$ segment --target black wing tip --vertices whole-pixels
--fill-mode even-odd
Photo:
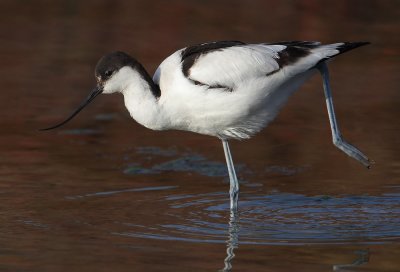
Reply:
[[[338,49],[340,53],[343,53],[350,50],[366,45],[370,44],[370,42],[366,42],[365,41],[361,42],[344,42],[336,48]]]

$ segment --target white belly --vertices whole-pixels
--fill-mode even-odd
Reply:
[[[301,86],[301,84],[313,74],[316,70],[310,70],[289,79],[283,79],[282,73],[263,78],[257,78],[244,82],[238,86],[231,92],[224,89],[209,89],[204,86],[195,85],[182,75],[178,69],[164,69],[175,72],[168,74],[161,72],[160,77],[160,86],[162,93],[159,101],[163,114],[168,115],[169,122],[163,129],[169,129],[184,130],[229,139],[229,138],[242,139],[248,138],[258,132],[274,119],[280,109],[287,100],[290,95]]]

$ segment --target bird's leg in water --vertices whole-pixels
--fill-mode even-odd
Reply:
[[[230,192],[229,190],[230,196],[230,207],[232,211],[236,211],[237,210],[237,206],[239,193],[239,185],[235,171],[234,166],[229,148],[228,142],[226,139],[222,139],[223,147],[225,155],[228,170],[230,183]]]
[[[317,67],[321,74],[323,79],[323,85],[325,97],[328,113],[332,134],[333,144],[349,156],[352,157],[368,168],[372,167],[371,166],[371,162],[366,155],[365,155],[358,149],[344,140],[340,132],[335,116],[332,98],[329,81],[329,74],[327,66],[325,62],[321,62]]]

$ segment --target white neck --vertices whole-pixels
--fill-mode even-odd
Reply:
[[[158,98],[153,94],[151,86],[149,82],[143,78],[141,74],[131,68],[127,87],[123,89],[122,94],[124,95],[124,99],[125,105],[128,110],[130,114],[137,122],[146,127],[155,130],[162,130],[165,124],[164,117],[161,108],[158,103]],[[148,80],[151,80],[149,76]]]

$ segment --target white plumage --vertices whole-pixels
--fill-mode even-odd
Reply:
[[[328,72],[325,62],[332,57],[365,44],[364,42],[350,43],[339,43],[322,45],[318,42],[304,42],[300,41],[265,44],[247,44],[236,41],[224,41],[203,44],[187,47],[177,51],[163,61],[156,71],[152,79],[139,62],[123,52],[114,52],[105,56],[98,62],[95,72],[98,84],[85,102],[65,121],[48,129],[54,128],[62,125],[71,119],[100,93],[112,93],[119,92],[123,94],[126,108],[137,122],[151,129],[158,130],[165,130],[169,129],[184,130],[217,137],[222,140],[230,178],[231,209],[236,210],[239,188],[227,140],[249,138],[267,125],[276,115],[291,94],[300,87],[302,83],[319,70],[323,76],[325,93],[334,144],[347,154],[369,167],[370,161],[361,151],[344,141],[339,131],[334,113],[328,77]]]
[[[213,51],[199,56],[195,63],[190,69],[190,74],[188,78],[183,74],[181,56],[183,49],[179,50],[164,60],[158,68],[153,78],[154,82],[160,86],[162,95],[158,101],[160,113],[164,119],[164,127],[153,127],[153,129],[171,129],[186,130],[227,139],[231,138],[240,139],[249,138],[267,125],[276,115],[289,96],[310,76],[318,70],[312,68],[322,59],[330,57],[339,53],[336,47],[344,43],[312,48],[310,54],[300,60],[294,65],[290,65],[280,68],[278,63],[279,57],[278,53],[288,47],[284,45],[248,44],[241,46],[235,46]],[[193,84],[200,81],[203,85]],[[209,86],[217,86],[211,90]],[[135,114],[131,115],[135,119]]]

